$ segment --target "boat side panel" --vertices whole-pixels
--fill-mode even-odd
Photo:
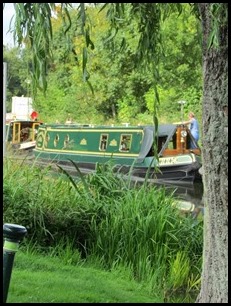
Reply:
[[[42,126],[39,130],[36,145],[34,152],[35,156],[39,156],[41,158],[64,160],[71,159],[75,161],[88,162],[106,162],[113,158],[113,163],[116,164],[132,165],[138,157],[143,137],[143,129],[117,129],[109,130],[105,129],[75,128],[55,128]],[[128,140],[127,149],[122,148],[121,145],[125,138]],[[102,138],[107,138],[107,144],[102,150]]]
[[[142,130],[125,130],[127,131],[119,130],[108,131],[106,130],[78,129],[64,129],[40,128],[36,147],[38,150],[41,149],[45,151],[48,150],[54,152],[65,152],[69,153],[74,152],[77,154],[82,152],[84,154],[91,153],[103,155],[109,155],[117,153],[122,156],[126,155],[137,156],[139,153],[143,135]],[[119,149],[124,136],[130,139],[128,150]],[[108,134],[107,142],[107,146],[105,150],[101,150],[102,136]]]

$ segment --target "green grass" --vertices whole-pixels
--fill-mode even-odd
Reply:
[[[15,257],[7,299],[7,303],[98,303],[147,303],[151,302],[154,303],[163,302],[161,298],[150,294],[148,289],[143,285],[139,284],[130,278],[129,273],[124,270],[115,270],[108,272],[93,267],[82,265],[75,266],[66,264],[65,266],[62,261],[57,258],[50,258],[46,256],[27,254],[19,250]]]

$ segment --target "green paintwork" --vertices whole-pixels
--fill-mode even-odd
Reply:
[[[71,128],[68,126],[41,126],[37,136],[36,147],[34,151],[36,156],[47,157],[48,153],[51,159],[56,158],[61,160],[70,158],[75,161],[90,162],[99,162],[111,159],[112,155],[114,160],[118,159],[121,164],[127,164],[131,165],[139,155],[144,133],[142,128],[136,127],[127,128],[123,127],[104,127],[102,126],[94,127],[72,126]],[[125,151],[120,150],[121,142],[124,136],[128,137],[130,140],[129,150]],[[100,149],[103,135],[107,137],[107,145],[106,150]]]

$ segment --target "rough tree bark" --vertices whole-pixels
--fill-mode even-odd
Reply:
[[[209,34],[212,30],[211,7],[212,3],[198,3],[202,23],[203,39],[203,72],[204,76],[203,101],[202,153],[203,163],[203,178],[205,193],[204,245],[202,276],[202,281],[200,293],[197,298],[196,303],[228,303],[228,123],[228,25],[224,13],[228,11],[228,3],[219,3],[221,10],[219,17],[222,21],[219,25],[219,48],[214,46],[208,49]]]

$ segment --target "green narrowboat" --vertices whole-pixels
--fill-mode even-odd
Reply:
[[[119,172],[128,173],[134,177],[144,179],[144,178],[155,179],[166,182],[183,182],[192,183],[197,179],[201,180],[201,176],[199,172],[201,165],[201,151],[190,132],[187,125],[179,124],[160,124],[156,130],[154,126],[112,126],[69,124],[43,124],[39,126],[34,153],[37,162],[46,163],[56,163],[59,165],[71,165],[70,159],[76,164],[83,173],[89,173],[89,171],[94,171],[97,163],[105,163],[110,161]],[[158,152],[157,158],[154,153],[154,142]],[[194,149],[190,148],[190,143],[194,143]]]

